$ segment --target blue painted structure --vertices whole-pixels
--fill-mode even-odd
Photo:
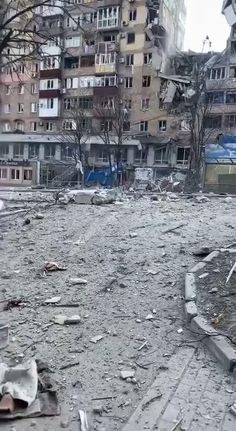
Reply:
[[[218,144],[209,144],[206,149],[205,158],[206,164],[236,164],[236,136],[233,136],[225,135]]]

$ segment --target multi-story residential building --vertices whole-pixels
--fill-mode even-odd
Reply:
[[[41,59],[30,62],[26,68],[20,64],[17,74],[8,67],[3,68],[0,77],[1,112],[0,117],[0,170],[2,160],[17,160],[19,165],[21,160],[40,161],[41,166],[51,164],[51,178],[55,172],[53,165],[55,161],[68,160],[70,156],[65,138],[63,142],[59,137],[75,128],[72,112],[75,106],[84,114],[80,119],[85,137],[88,159],[92,166],[101,166],[108,163],[106,149],[100,136],[106,128],[112,133],[110,120],[100,117],[97,106],[112,108],[119,99],[125,114],[124,127],[122,131],[122,144],[121,159],[130,166],[158,166],[160,162],[160,145],[169,142],[169,125],[166,111],[160,105],[160,72],[164,73],[168,66],[169,56],[182,49],[183,43],[186,12],[184,0],[124,0],[68,0],[66,7],[61,8],[61,0],[54,0],[51,7],[42,5],[37,11],[37,25],[41,34],[48,35],[48,41],[43,45]],[[4,171],[5,178],[0,178],[0,183],[24,183],[24,174],[19,174],[16,180],[10,170],[15,168],[9,163],[9,172]],[[116,137],[113,137],[111,148],[114,160],[116,149]]]

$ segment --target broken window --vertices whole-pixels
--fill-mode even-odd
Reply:
[[[114,34],[105,34],[103,37],[104,42],[116,42],[116,35]]]
[[[141,100],[141,109],[144,110],[148,110],[150,106],[150,100],[149,98],[145,98]]]
[[[124,108],[129,109],[133,108],[132,107],[132,99],[124,99],[123,104]]]
[[[31,181],[32,179],[32,169],[24,169],[23,176],[24,174],[24,181]]]
[[[111,95],[110,97],[106,97],[101,99],[101,107],[104,109],[114,109],[114,99]]]
[[[129,12],[129,21],[136,21],[137,15],[137,10],[135,9],[131,9]]]
[[[130,66],[134,64],[134,56],[133,54],[129,54],[127,55],[126,56],[126,66]]]
[[[23,160],[24,156],[24,144],[22,143],[14,143],[13,152],[13,157],[16,158],[22,158]]]
[[[147,151],[144,147],[141,151],[137,146],[135,149],[134,159],[134,163],[137,164],[146,164],[147,162]]]
[[[212,80],[220,80],[225,78],[226,76],[226,71],[225,67],[220,67],[222,68],[217,68],[211,69],[210,78]]]
[[[144,120],[146,121],[141,121],[140,124],[140,132],[147,132],[148,130],[148,121]]]
[[[151,80],[151,76],[143,76],[142,85],[144,87],[150,87]]]
[[[67,69],[74,69],[78,68],[79,60],[79,58],[77,57],[72,57],[68,58],[65,58],[64,63],[64,68]]]
[[[144,64],[151,64],[152,62],[152,53],[144,53]]]
[[[82,58],[81,56],[80,64],[81,69],[83,67],[93,67],[95,63],[95,56],[84,56]]]
[[[177,152],[177,164],[186,165],[188,164],[190,153],[190,148],[188,147],[178,147]]]
[[[213,92],[207,93],[207,100],[209,103],[216,104],[220,104],[224,103],[224,93],[223,91],[217,92],[219,91],[217,91]]]
[[[100,124],[100,130],[102,131],[111,132],[112,130],[113,125],[111,120],[102,120]]]
[[[0,168],[0,179],[7,179],[8,175],[8,173],[7,168]]]
[[[133,77],[125,77],[124,86],[126,88],[131,88],[133,85]]]
[[[236,78],[236,66],[231,66],[230,68],[229,77],[232,78]]]
[[[51,159],[55,157],[56,147],[56,145],[54,144],[45,144],[44,148],[45,152],[45,159]]]
[[[236,41],[232,41],[231,44],[231,54],[236,54]]]
[[[236,91],[228,91],[226,94],[226,103],[229,104],[236,104]]]
[[[130,122],[129,121],[125,121],[123,124],[123,131],[126,132],[130,131]]]
[[[79,108],[82,109],[92,109],[93,107],[93,98],[91,97],[81,97],[79,100]]]
[[[95,155],[95,158],[96,162],[104,163],[108,163],[109,159],[108,160],[108,155],[107,151],[102,148],[97,148]]]
[[[236,128],[236,114],[231,114],[233,115],[226,115],[225,118],[225,127],[230,129],[232,128]]]
[[[155,150],[154,158],[155,164],[167,164],[168,162],[167,152],[166,148],[160,148]]]
[[[164,132],[167,130],[167,121],[165,120],[160,120],[159,123],[159,131]]]
[[[135,43],[135,33],[128,33],[127,36],[127,44],[131,44]]]
[[[11,169],[11,179],[14,180],[19,180],[20,178],[20,170],[18,169]]]
[[[205,128],[212,129],[216,129],[221,128],[222,124],[222,117],[221,115],[217,115],[213,116],[213,115],[205,118],[204,124]]]

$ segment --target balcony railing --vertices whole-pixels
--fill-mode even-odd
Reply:
[[[97,54],[106,54],[114,52],[118,50],[118,43],[116,42],[99,42],[96,46],[96,50]]]

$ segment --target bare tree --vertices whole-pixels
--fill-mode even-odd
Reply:
[[[214,127],[213,105],[214,103],[214,93],[208,92],[207,85],[207,81],[209,77],[209,68],[214,65],[214,58],[211,52],[207,54],[197,54],[194,56],[182,56],[188,76],[190,84],[185,87],[185,93],[181,95],[183,101],[179,107],[179,111],[181,111],[181,118],[185,120],[190,137],[190,144],[189,167],[186,183],[188,190],[198,190],[200,186],[205,152],[205,147],[210,139],[214,138],[217,134],[222,133],[216,122]],[[217,84],[214,90],[219,90],[221,84]],[[212,118],[212,125],[210,123]]]
[[[68,9],[68,4],[67,0],[58,0],[56,4],[49,0],[1,0],[0,11],[0,60],[1,66],[11,66],[13,71],[17,71],[16,66],[20,63],[29,61],[33,59],[39,59],[43,54],[43,48],[46,43],[51,40],[55,40],[56,45],[61,43],[58,39],[58,35],[63,32],[63,23],[58,27],[58,31],[53,32],[48,28],[42,26],[42,19],[47,10],[55,10],[55,14],[61,11],[63,15],[69,17],[74,22],[75,26],[80,27],[77,20],[73,16],[72,10]]]
[[[77,172],[77,180],[79,186],[83,185],[84,177],[84,166],[88,165],[88,161],[85,150],[85,145],[89,138],[91,131],[91,117],[86,116],[84,110],[80,108],[79,103],[76,99],[74,102],[70,101],[71,104],[69,108],[66,112],[62,121],[61,129],[60,133],[58,137],[59,142],[62,143],[62,148],[71,158],[73,160],[74,166]]]
[[[97,123],[97,127],[94,133],[98,135],[103,140],[108,156],[110,172],[113,183],[114,179],[112,161],[111,152],[112,154],[112,147],[116,148],[115,149],[116,177],[116,183],[118,187],[120,185],[119,172],[122,159],[122,144],[131,136],[129,132],[130,128],[130,124],[128,120],[128,110],[123,100],[117,94],[116,96],[106,97],[99,99],[96,104],[94,110]]]

